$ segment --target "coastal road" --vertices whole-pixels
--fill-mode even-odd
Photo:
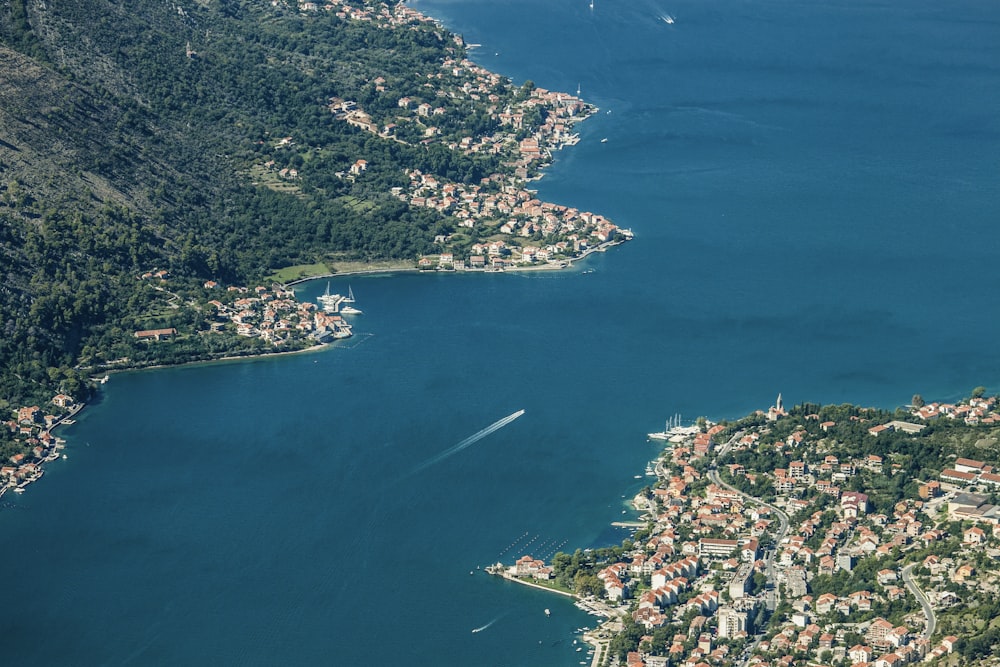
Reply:
[[[904,583],[907,588],[916,598],[923,609],[924,614],[926,618],[926,627],[923,637],[929,640],[934,633],[936,626],[936,616],[927,597],[923,592],[916,584],[912,577],[912,570],[917,563],[912,563],[902,568],[902,576]]]
[[[725,457],[734,444],[745,434],[745,430],[741,429],[734,433],[734,435],[721,447],[716,456],[716,461]]]

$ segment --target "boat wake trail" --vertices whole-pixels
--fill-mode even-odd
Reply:
[[[482,626],[472,629],[471,633],[478,633],[483,631],[487,629],[499,620],[502,616],[502,615],[495,618],[486,624]]]
[[[411,475],[415,474],[452,456],[514,421],[524,414],[525,410],[522,409],[495,422],[489,426],[483,429],[463,440],[454,446],[418,465],[409,473]]]

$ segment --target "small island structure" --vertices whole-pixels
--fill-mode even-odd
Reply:
[[[642,514],[642,526],[620,546],[555,554],[549,564],[525,554],[511,565],[495,564],[486,570],[508,580],[575,597],[580,607],[607,620],[583,637],[597,649],[591,664],[639,667],[738,665],[756,666],[793,665],[895,666],[918,662],[964,664],[990,657],[998,629],[989,622],[1000,610],[994,591],[1000,584],[1000,506],[993,504],[1000,479],[999,401],[978,389],[971,398],[955,403],[915,404],[892,412],[854,406],[776,405],[730,423],[714,424],[701,418],[692,432],[677,427],[654,465],[656,482],[640,491],[631,502]]]

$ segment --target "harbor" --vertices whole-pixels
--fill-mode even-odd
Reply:
[[[29,456],[19,454],[11,457],[10,465],[6,465],[0,468],[0,499],[8,490],[18,494],[24,493],[28,485],[40,479],[44,474],[43,464],[67,458],[64,452],[66,441],[53,435],[54,429],[61,425],[75,423],[74,418],[87,404],[66,402],[68,398],[60,394],[55,399],[57,407],[64,407],[68,411],[64,414],[47,416],[45,426],[36,423],[40,409],[36,406],[22,408],[18,412],[19,420],[5,423],[8,428],[16,428],[24,434],[25,428],[31,436],[29,444],[34,444]]]
[[[694,424],[687,426],[682,425],[681,415],[678,412],[666,420],[664,430],[660,432],[652,432],[647,434],[648,440],[666,441],[677,443],[683,441],[684,438],[689,437],[698,432],[698,427]]]

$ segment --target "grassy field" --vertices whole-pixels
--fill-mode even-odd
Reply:
[[[334,272],[326,263],[315,263],[313,264],[297,265],[283,268],[267,276],[266,280],[270,282],[274,281],[282,283],[286,283],[290,281],[309,277],[326,275]]]
[[[361,214],[375,208],[375,203],[368,200],[360,199],[351,195],[347,195],[338,198],[339,201],[356,213]]]
[[[414,260],[387,260],[370,262],[345,260],[337,260],[330,263],[337,273],[346,273],[367,272],[407,270],[416,268]]]
[[[250,168],[249,173],[254,184],[261,185],[274,191],[292,194],[297,194],[301,189],[292,182],[281,178],[278,172],[266,168],[261,165],[255,165]]]
[[[276,271],[266,277],[266,281],[284,283],[305,278],[323,276],[333,274],[342,274],[364,272],[389,272],[403,270],[411,270],[415,268],[415,262],[411,260],[386,260],[369,262],[357,260],[342,260],[338,259],[320,263],[290,266]]]

